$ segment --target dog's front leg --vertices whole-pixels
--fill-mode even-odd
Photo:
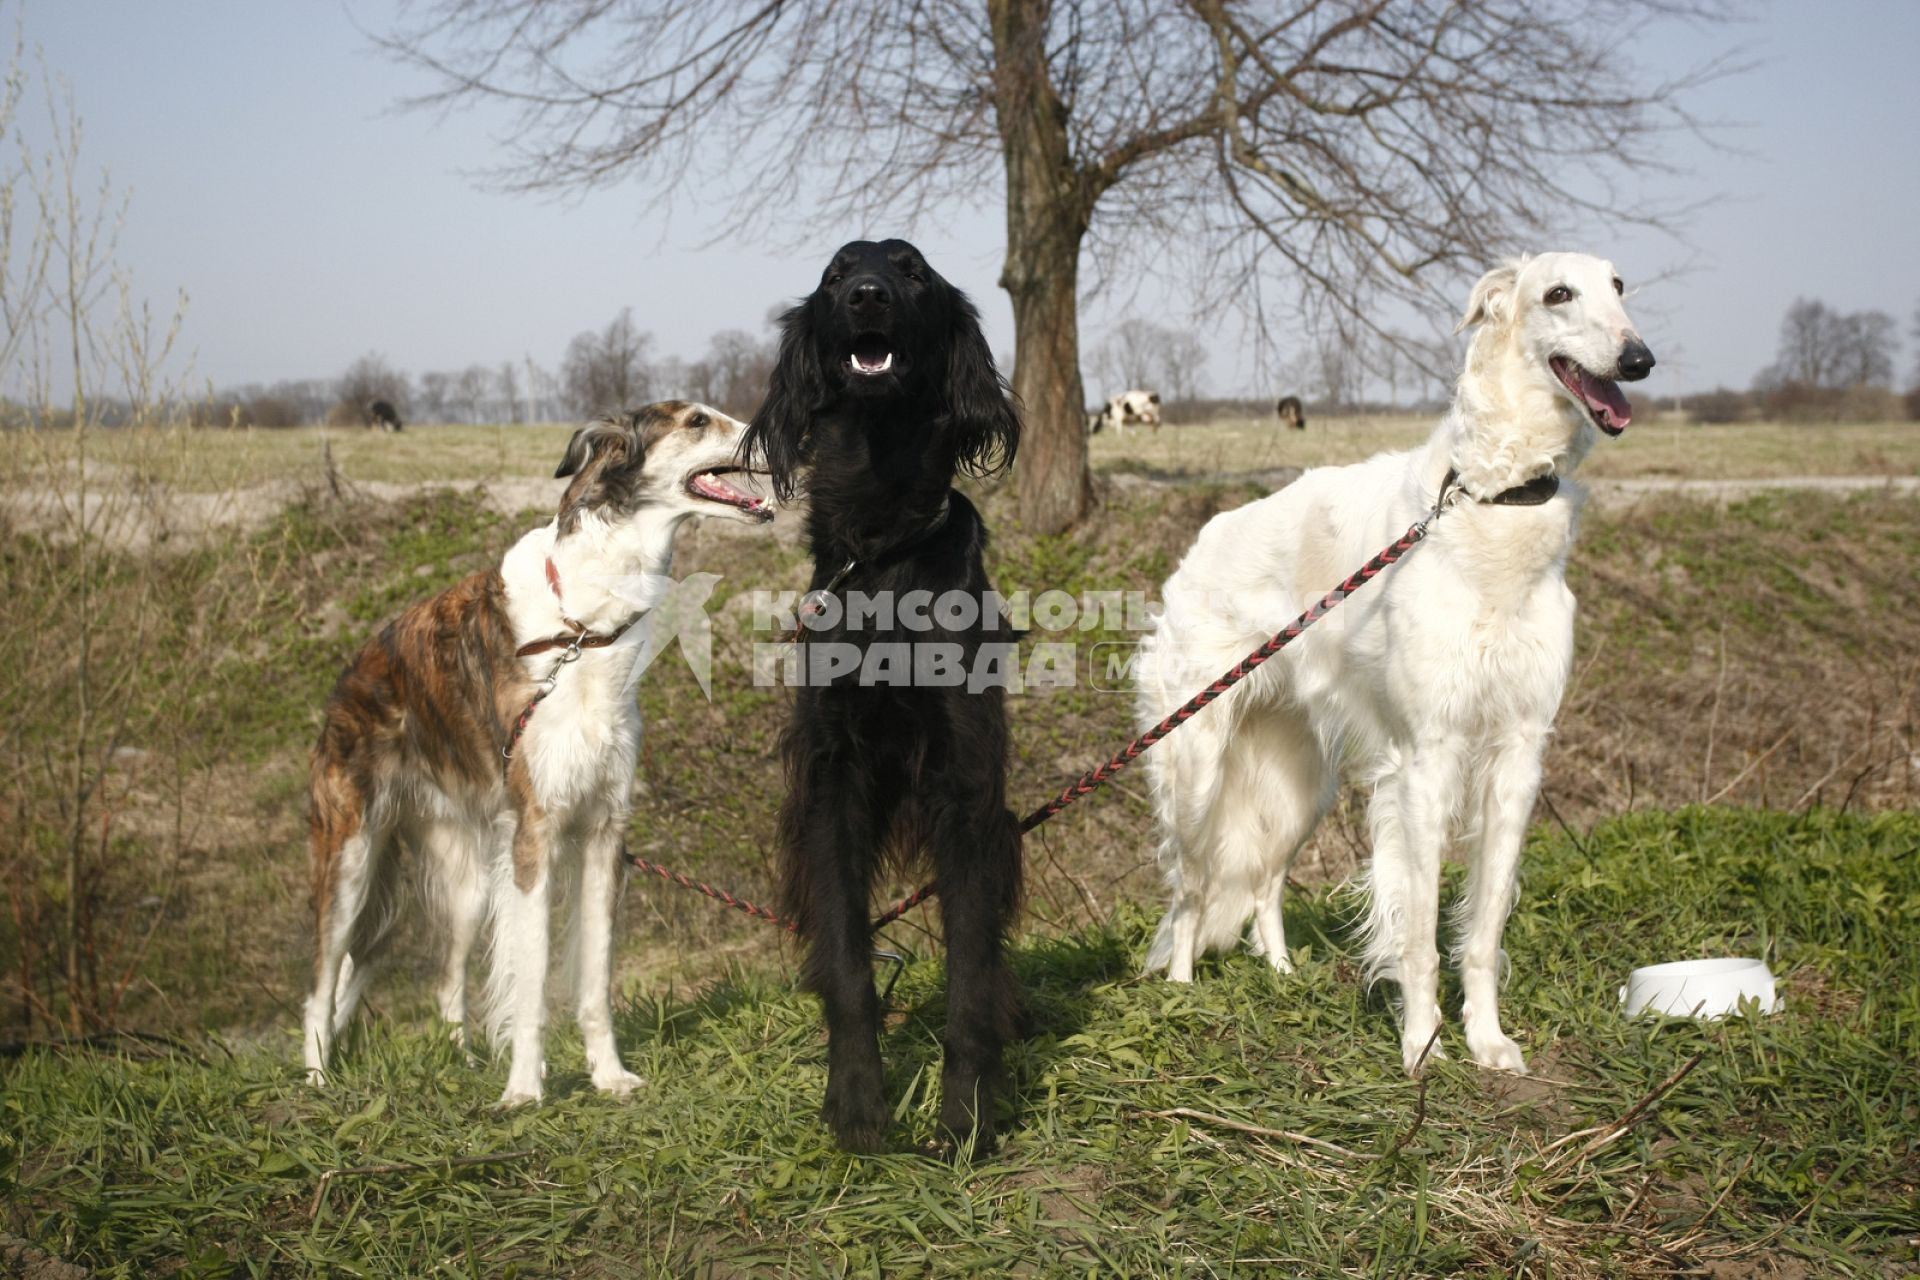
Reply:
[[[1472,1057],[1480,1066],[1524,1074],[1527,1068],[1521,1049],[1501,1029],[1497,1002],[1502,958],[1501,937],[1515,894],[1517,865],[1538,790],[1547,731],[1545,727],[1518,728],[1495,751],[1488,767],[1481,819],[1482,841],[1471,862],[1458,950],[1463,991],[1462,1026]]]
[[[1022,867],[1019,825],[1011,811],[966,812],[958,806],[936,817],[933,849],[948,957],[948,1014],[945,1032],[940,1125],[946,1136],[958,1144],[972,1137],[977,1151],[991,1150],[995,1140],[994,1096],[1002,1078],[1004,1043],[1013,1035],[1020,1008],[1017,984],[1006,959],[1004,939],[1019,897]]]
[[[531,808],[522,810],[512,834],[510,879],[495,882],[495,938],[490,996],[497,1017],[503,1018],[511,1053],[508,1081],[499,1103],[505,1107],[540,1101],[544,1080],[543,1033],[546,973],[549,960],[551,853],[544,815]]]
[[[594,829],[584,842],[577,920],[578,938],[577,1019],[582,1032],[591,1079],[596,1088],[623,1097],[646,1082],[624,1067],[620,1059],[613,1030],[611,1000],[612,927],[617,891],[619,840],[618,824],[611,818]]]
[[[1435,1036],[1442,1022],[1438,999],[1438,948],[1439,876],[1462,772],[1460,744],[1449,736],[1418,743],[1407,755],[1402,771],[1385,785],[1395,788],[1400,831],[1387,835],[1376,827],[1374,881],[1376,894],[1386,893],[1397,945],[1393,961],[1402,997],[1401,1045],[1404,1065],[1409,1074],[1417,1073],[1424,1059],[1445,1056]]]
[[[823,1003],[828,1035],[828,1085],[822,1114],[842,1149],[869,1154],[882,1150],[889,1118],[879,1046],[880,1007],[872,975],[869,894],[877,843],[870,798],[848,783],[850,778],[825,772],[797,788],[782,819],[788,833],[788,898],[806,939],[802,981]]]

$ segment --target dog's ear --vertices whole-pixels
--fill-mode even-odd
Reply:
[[[962,292],[953,290],[953,326],[948,345],[947,406],[948,428],[953,432],[958,466],[978,478],[992,476],[1012,466],[1021,434],[1020,419],[1007,385],[995,366],[975,308]]]
[[[810,302],[804,301],[783,315],[778,356],[770,375],[766,397],[747,428],[741,446],[742,461],[750,467],[762,462],[769,473],[775,497],[785,502],[795,496],[798,470],[809,460],[810,428],[815,415],[824,407],[829,397],[826,375],[820,361]]]
[[[593,462],[605,463],[615,451],[623,462],[639,446],[631,415],[622,420],[610,416],[597,419],[577,429],[570,440],[562,460],[554,473],[555,478],[564,478],[581,473]]]
[[[1474,286],[1465,312],[1455,329],[1456,334],[1478,324],[1504,325],[1512,318],[1514,294],[1518,275],[1525,260],[1515,260],[1504,263],[1485,273]]]
[[[572,478],[559,503],[558,516],[563,534],[574,530],[585,512],[611,504],[631,502],[638,479],[644,473],[645,445],[639,426],[645,410],[616,417],[606,417],[591,422],[576,430],[555,473],[556,478]]]

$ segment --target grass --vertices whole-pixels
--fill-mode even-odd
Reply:
[[[1601,441],[1582,467],[1582,477],[1603,480],[1661,478],[1716,479],[1788,479],[1806,476],[1913,475],[1920,471],[1920,424],[1895,422],[1813,426],[1777,423],[1693,427],[1670,415],[1648,415],[1616,439]],[[1357,462],[1383,450],[1409,448],[1424,441],[1434,426],[1431,417],[1316,418],[1304,433],[1281,429],[1271,420],[1235,420],[1093,437],[1090,445],[1095,470],[1165,477],[1219,477],[1284,468]]]
[[[340,470],[360,483],[469,483],[507,477],[548,477],[572,427],[563,424],[411,427],[397,434],[324,427],[187,432],[171,450],[152,451],[122,433],[99,432],[92,446],[97,459],[186,491],[218,493],[231,487],[309,481],[320,472],[323,445],[330,447]],[[1592,454],[1582,474],[1595,478],[1779,479],[1815,475],[1912,475],[1920,471],[1920,423],[1686,425],[1673,415],[1649,415],[1618,439],[1605,441]],[[1307,432],[1280,431],[1270,420],[1229,420],[1116,435],[1105,431],[1089,441],[1093,465],[1098,472],[1192,478],[1359,461],[1381,450],[1411,447],[1425,439],[1434,420],[1410,415],[1315,419]]]
[[[139,617],[151,665],[129,671],[119,700],[131,717],[99,792],[113,836],[96,911],[104,930],[144,941],[123,1012],[129,1024],[156,1031],[274,1032],[291,1022],[304,989],[308,918],[303,806],[307,752],[335,674],[387,614],[489,562],[537,513],[503,517],[475,492],[438,490],[391,501],[300,501],[253,535],[165,556]],[[1909,729],[1920,706],[1920,620],[1909,605],[1920,566],[1920,500],[1872,495],[1766,495],[1721,507],[1672,498],[1590,513],[1570,570],[1582,606],[1574,677],[1548,758],[1545,793],[1555,815],[1577,825],[1631,809],[1714,800],[1798,809],[1813,804],[1915,808],[1920,776]],[[781,787],[775,748],[786,697],[747,680],[751,589],[804,582],[804,552],[790,541],[711,524],[687,531],[678,568],[723,574],[713,599],[716,676],[710,701],[677,658],[659,662],[639,685],[646,724],[630,847],[642,856],[761,899],[773,880],[767,844]],[[68,814],[43,762],[70,722],[69,651],[48,644],[34,609],[73,573],[69,548],[21,533],[0,542],[0,560],[20,589],[0,606],[0,693],[15,711],[0,731],[0,777],[10,823],[0,825],[0,870],[58,903],[62,889],[50,865]],[[998,529],[991,572],[1004,590],[1091,592],[1161,582],[1208,517],[1259,492],[1250,485],[1183,482],[1131,491],[1088,530],[1056,539],[1019,536],[1002,493],[987,499]],[[1133,775],[1123,775],[1095,801],[1072,808],[1030,844],[1031,922],[1050,934],[1102,925],[1127,903],[1158,901],[1148,809]],[[774,946],[761,927],[673,888],[640,884],[622,907],[622,972],[654,994],[731,962],[760,963]],[[1089,680],[1012,699],[1014,798],[1036,803],[1131,736],[1130,699]],[[1365,848],[1357,806],[1341,807],[1296,867],[1307,880],[1339,879]],[[23,961],[18,917],[0,913],[0,965],[10,995]],[[1085,655],[1133,636],[1104,629],[1065,635]],[[428,953],[416,942],[398,958],[397,987],[418,981]],[[153,561],[114,551],[107,580]],[[7,999],[7,1034],[20,1034],[18,1009]]]
[[[338,668],[393,610],[493,561],[545,500],[565,429],[447,428],[330,436],[351,488],[336,498],[321,480],[319,432],[96,434],[131,520],[170,485],[280,485],[252,521],[148,544],[103,537],[90,571],[100,703],[122,719],[91,794],[89,911],[126,966],[125,1025],[184,1035],[198,1048],[162,1062],[35,1052],[0,1067],[0,1227],[114,1274],[900,1274],[1011,1270],[1027,1274],[1664,1274],[1694,1264],[1716,1275],[1881,1273],[1915,1265],[1917,1156],[1915,715],[1920,714],[1920,497],[1783,491],[1713,505],[1666,495],[1589,508],[1569,578],[1582,604],[1575,672],[1552,748],[1524,906],[1512,924],[1511,1024],[1538,1071],[1524,1083],[1437,1063],[1425,1091],[1401,1078],[1389,1014],[1354,984],[1342,907],[1327,891],[1363,850],[1356,808],[1343,805],[1302,860],[1290,931],[1302,972],[1280,983],[1249,957],[1223,958],[1188,992],[1133,978],[1157,897],[1146,806],[1131,776],[1069,811],[1029,844],[1029,899],[1019,960],[1041,1031],[1017,1050],[1013,1143],[960,1168],[913,1152],[931,1135],[941,994],[928,914],[909,916],[892,933],[921,956],[902,981],[888,1042],[901,1153],[867,1162],[832,1154],[815,1119],[823,1062],[815,1011],[791,993],[780,935],[675,888],[636,882],[621,905],[622,1043],[654,1088],[628,1107],[587,1095],[577,1039],[557,1036],[551,1106],[513,1117],[491,1112],[502,1068],[471,1065],[429,1030],[424,931],[410,930],[333,1092],[316,1096],[293,1079],[308,930],[302,819],[306,748]],[[754,897],[765,893],[784,695],[746,680],[751,589],[799,585],[806,559],[787,520],[776,537],[716,524],[688,530],[677,568],[724,575],[711,601],[717,668],[710,702],[678,660],[657,664],[639,687],[647,723],[631,848]],[[74,830],[63,785],[74,716],[74,597],[75,548],[0,508],[0,703],[0,955],[7,1037],[24,1033],[18,974],[46,983],[58,949],[28,943],[64,903],[57,855]],[[1351,421],[1293,436],[1235,423],[1093,441],[1105,505],[1074,535],[1038,539],[1019,530],[1006,489],[981,495],[996,532],[990,569],[1003,591],[1143,589],[1163,581],[1207,518],[1263,492],[1261,471],[1410,440],[1418,424]],[[1735,950],[1764,954],[1789,981],[1784,1016],[1712,1025],[1619,1023],[1607,996],[1634,962]],[[1014,797],[1034,803],[1131,735],[1127,697],[1082,682],[1012,700]],[[1796,455],[1807,472],[1914,468],[1910,426],[1676,429],[1702,475],[1763,474]],[[1707,1055],[1619,1139],[1581,1158],[1568,1135],[1624,1116],[1699,1052]],[[1659,471],[1657,419],[1596,453]],[[6,486],[32,486],[45,457],[11,457]],[[1127,644],[1130,632],[1104,629],[1039,639]],[[1702,801],[1776,807],[1781,813],[1686,807]]]
[[[471,1065],[408,1007],[360,1032],[326,1092],[300,1083],[290,1029],[259,1046],[159,1058],[30,1053],[6,1069],[0,1156],[6,1227],[104,1275],[1181,1275],[1451,1275],[1886,1275],[1915,1265],[1920,1212],[1920,987],[1909,980],[1920,941],[1920,818],[1696,810],[1619,819],[1584,838],[1536,834],[1525,892],[1506,939],[1514,961],[1504,1008],[1537,1073],[1524,1081],[1438,1060],[1418,1084],[1401,1076],[1389,1012],[1355,982],[1345,905],[1324,889],[1296,894],[1288,926],[1299,973],[1280,979],[1247,954],[1215,958],[1189,989],[1134,977],[1146,936],[1143,916],[1022,945],[1017,960],[1039,1031],[1015,1050],[1009,1139],[999,1153],[954,1161],[929,1156],[942,999],[936,962],[915,962],[900,985],[886,1038],[898,1154],[859,1160],[832,1151],[815,1116],[825,1065],[816,1012],[776,970],[740,969],[697,991],[631,999],[619,1015],[628,1060],[653,1083],[624,1105],[591,1094],[576,1038],[560,1034],[547,1107],[498,1113],[502,1063]],[[1712,1022],[1620,1019],[1612,993],[1636,963],[1721,952],[1763,955],[1783,978],[1785,1011]]]

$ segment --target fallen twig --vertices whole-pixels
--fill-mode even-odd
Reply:
[[[1188,1108],[1182,1107],[1161,1111],[1142,1111],[1134,1114],[1163,1119],[1183,1119],[1222,1127],[1253,1136],[1275,1138],[1328,1150],[1345,1157],[1364,1160],[1373,1158],[1335,1143],[1298,1132],[1267,1128]]]
[[[1584,1159],[1608,1145],[1631,1128],[1652,1105],[1681,1082],[1704,1059],[1706,1050],[1696,1053],[1674,1072],[1644,1096],[1620,1118],[1608,1125],[1594,1127],[1570,1133],[1543,1148],[1539,1154],[1543,1158],[1577,1139],[1590,1138],[1571,1158],[1575,1160]],[[1555,1159],[1549,1168],[1557,1166],[1561,1159]]]

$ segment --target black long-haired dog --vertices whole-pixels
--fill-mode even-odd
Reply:
[[[764,463],[780,496],[808,491],[814,591],[832,597],[807,633],[806,650],[868,653],[879,645],[938,646],[972,672],[984,645],[1012,643],[982,565],[987,532],[977,509],[951,486],[956,474],[991,475],[1012,464],[1021,426],[969,301],[905,241],[852,242],[837,251],[814,292],[784,316],[778,361],[743,447]],[[1021,894],[1021,837],[1004,797],[1008,746],[1002,690],[934,677],[922,683],[877,682],[862,668],[808,681],[799,690],[782,746],[789,786],[779,819],[783,903],[805,940],[804,980],[823,1002],[830,1044],[825,1119],[843,1149],[880,1150],[889,1116],[878,1043],[880,1008],[872,977],[869,917],[872,882],[884,865],[932,862],[948,951],[948,996],[941,1124],[956,1141],[972,1133],[982,1148],[993,1142],[993,1095],[1019,1012],[1019,994],[1004,954],[1004,938]],[[899,605],[897,617],[850,620],[837,604],[858,595]],[[908,593],[965,593],[979,608],[914,609]]]

